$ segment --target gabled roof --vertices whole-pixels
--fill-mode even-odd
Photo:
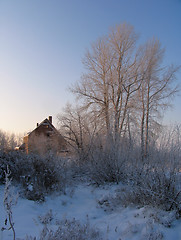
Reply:
[[[56,130],[56,129],[50,121],[46,118],[45,120],[44,120],[39,124],[38,125],[34,130],[38,128],[42,125],[48,125],[52,130]]]
[[[26,136],[29,136],[34,132],[40,127],[43,125],[45,126],[49,126],[52,130],[58,134],[60,134],[50,121],[50,120],[46,118],[47,119],[45,119],[39,124],[38,124],[36,128],[30,132],[28,132]]]

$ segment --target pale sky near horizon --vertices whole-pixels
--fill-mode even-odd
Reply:
[[[72,84],[79,80],[84,69],[81,61],[86,49],[90,47],[91,43],[100,37],[108,33],[109,29],[119,23],[126,22],[134,26],[135,30],[140,36],[140,42],[144,42],[153,37],[158,38],[166,50],[164,64],[172,64],[181,65],[181,0],[68,0],[0,0],[0,130],[18,133],[23,133],[33,129],[38,121],[39,123],[51,114],[53,117],[53,121],[56,126],[56,115],[60,113],[67,102],[75,102],[74,97],[67,89]],[[173,102],[173,109],[166,112],[164,120],[165,123],[181,123],[181,96],[177,96]],[[181,70],[177,75],[177,80],[180,84],[181,76]]]

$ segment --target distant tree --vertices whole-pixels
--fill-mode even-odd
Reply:
[[[6,134],[2,131],[0,129],[0,150],[4,150],[3,151],[7,148],[7,143]]]
[[[17,135],[13,133],[8,133],[1,130],[0,131],[0,149],[1,151],[5,151],[14,150],[16,146],[19,146],[22,142],[23,137],[19,134],[20,135]]]

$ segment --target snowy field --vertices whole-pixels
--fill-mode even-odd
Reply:
[[[13,209],[13,219],[15,223],[16,239],[26,239],[26,235],[39,238],[38,237],[44,225],[47,224],[47,228],[56,230],[61,220],[69,219],[70,220],[79,220],[81,225],[88,224],[93,229],[98,230],[100,233],[99,239],[112,240],[157,240],[161,239],[170,240],[181,240],[181,220],[176,220],[172,221],[172,213],[165,212],[145,207],[139,209],[133,206],[131,207],[125,207],[115,204],[113,200],[115,195],[121,189],[121,185],[107,185],[103,187],[97,188],[84,183],[79,185],[76,187],[72,187],[67,190],[65,195],[52,195],[46,198],[46,202],[39,203],[25,199],[19,198],[17,204]],[[3,203],[4,188],[1,184],[0,189],[0,228],[4,227],[5,213]],[[0,240],[13,240],[13,235],[11,230],[7,231],[1,231],[0,236]]]

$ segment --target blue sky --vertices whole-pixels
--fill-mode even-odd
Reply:
[[[106,34],[111,27],[122,22],[126,22],[134,26],[135,30],[140,35],[140,42],[144,42],[150,38],[155,37],[159,39],[166,50],[164,64],[172,64],[181,65],[181,0],[0,0],[0,129],[16,133],[29,131],[35,127],[36,123],[41,121],[50,115],[53,115],[53,120],[56,126],[56,115],[61,112],[67,102],[74,102],[74,97],[67,90],[69,86],[79,80],[81,74],[84,70],[81,60],[84,55],[86,48],[89,48],[91,43],[101,36]],[[175,122],[180,123],[181,115],[181,97],[177,96],[173,102],[174,108],[165,114],[164,123]],[[181,72],[177,73],[178,83],[181,79]]]

